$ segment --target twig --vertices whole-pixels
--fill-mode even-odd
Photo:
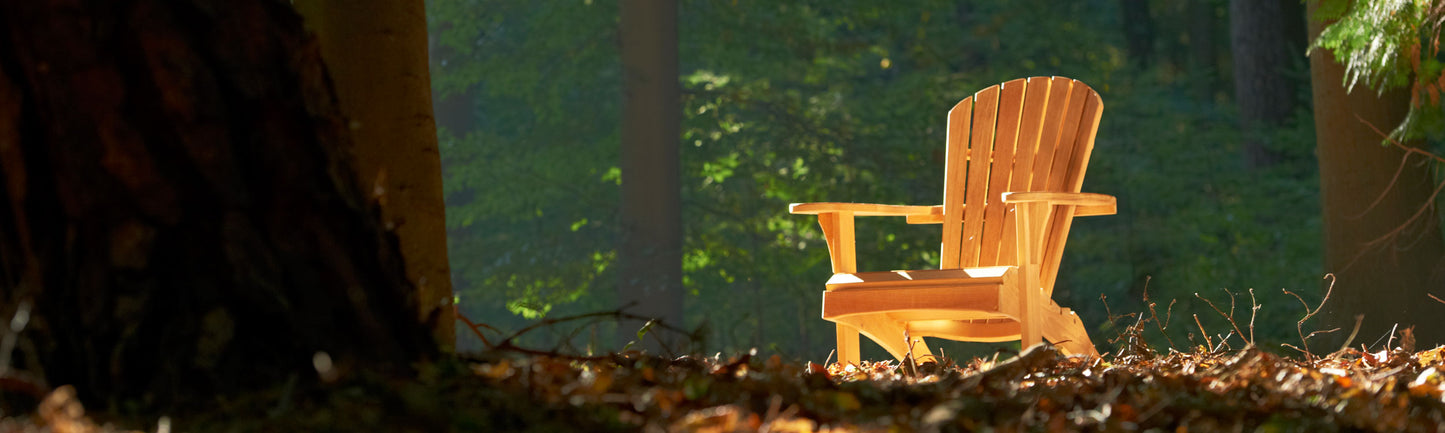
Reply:
[[[496,343],[492,343],[481,331],[481,327],[497,332],[501,332],[495,328],[488,325],[474,322],[462,313],[457,306],[454,306],[456,316],[468,326],[483,342],[490,350],[515,352],[529,355],[548,356],[584,361],[599,361],[613,358],[609,356],[584,356],[564,354],[554,350],[550,351],[533,349],[516,345],[513,341],[525,334],[544,327],[554,326],[563,323],[595,318],[611,318],[621,320],[656,320],[651,318],[628,313],[618,310],[588,313],[571,316],[545,319],[523,328]],[[655,321],[652,326],[665,330],[692,337],[688,332],[660,321]]]
[[[475,323],[460,311],[458,304],[453,304],[454,312],[455,315],[459,320],[463,321],[474,334],[481,339],[484,344],[489,348],[493,348],[494,346],[479,329],[481,327],[485,327],[495,332],[501,332],[495,328],[488,325]]]
[[[1435,295],[1428,293],[1426,295],[1440,303],[1445,303],[1445,301],[1440,298],[1435,296]]]
[[[1355,324],[1354,328],[1349,336],[1341,347],[1336,353],[1344,352],[1349,346],[1357,335],[1358,332],[1361,326],[1364,315],[1362,314],[1357,314],[1355,318]]]
[[[1370,128],[1392,145],[1406,152],[1402,157],[1401,163],[1391,181],[1372,204],[1366,207],[1365,211],[1350,219],[1358,219],[1374,208],[1395,185],[1404,169],[1410,155],[1415,154],[1421,155],[1434,160],[1438,163],[1445,164],[1445,158],[1425,150],[1404,145],[1386,134],[1373,124],[1356,114],[1356,119]],[[1417,222],[1429,210],[1433,210],[1436,199],[1445,187],[1445,182],[1440,182],[1425,203],[1407,220],[1383,235],[1364,243],[1364,247],[1345,265],[1343,269],[1348,269],[1366,254],[1377,246],[1404,233],[1406,229]],[[1422,230],[1421,237],[1426,236]]]
[[[1101,302],[1103,303],[1106,310],[1106,315],[1107,319],[1112,327],[1117,329],[1118,327],[1115,321],[1115,317],[1112,313],[1111,309],[1107,303],[1107,296],[1101,293],[1100,298]]]
[[[1301,340],[1307,360],[1312,360],[1313,356],[1309,349],[1307,340],[1317,334],[1337,331],[1339,327],[1328,331],[1318,331],[1312,332],[1309,336],[1305,336],[1302,331],[1302,327],[1305,322],[1317,314],[1330,297],[1337,278],[1333,273],[1328,273],[1321,279],[1329,279],[1330,283],[1324,296],[1318,305],[1312,311],[1308,304],[1303,300],[1301,296],[1286,289],[1281,289],[1285,293],[1293,296],[1304,305],[1306,313],[1297,323],[1297,332]]]
[[[1212,340],[1209,336],[1208,332],[1203,328],[1198,318],[1197,314],[1193,314],[1194,320],[1200,331],[1201,335],[1206,341],[1206,347],[1211,347],[1212,349],[1213,344]]]
[[[1234,331],[1231,331],[1227,334],[1220,336],[1221,338],[1219,345],[1214,348],[1213,351],[1217,351],[1221,348],[1227,348],[1233,350],[1231,345],[1228,344],[1227,341],[1230,337],[1234,335]],[[1241,336],[1242,340],[1244,338]]]
[[[1254,325],[1257,312],[1262,306],[1262,305],[1257,304],[1252,287],[1248,290],[1251,297],[1252,311],[1249,325],[1250,335],[1250,344],[1256,341],[1254,331]]]
[[[1231,312],[1227,315],[1208,299],[1203,297],[1196,292],[1194,295],[1205,302],[1220,315],[1226,319],[1234,329],[1235,333],[1239,334],[1243,340],[1244,334],[1232,316],[1234,309],[1234,295],[1226,289],[1223,290],[1230,295],[1231,305]],[[1253,341],[1245,341],[1247,345],[1253,345]]]
[[[1379,338],[1369,346],[1374,346],[1380,343],[1381,340],[1385,340],[1384,350],[1389,350],[1389,348],[1392,344],[1397,329],[1399,324],[1395,323],[1387,334]]]
[[[907,372],[910,378],[915,378],[917,374],[917,366],[913,354],[915,344],[908,331],[905,327],[903,334],[908,351],[903,360],[906,372]]]
[[[1156,324],[1156,326],[1169,344],[1171,349],[1177,351],[1177,349],[1166,331],[1167,327],[1167,315],[1165,322],[1160,322],[1157,316],[1156,303],[1150,301],[1148,294],[1148,289],[1149,283],[1152,279],[1152,276],[1146,276],[1146,280],[1143,292],[1143,299],[1149,309],[1152,319]],[[1169,307],[1172,313],[1173,300]]]

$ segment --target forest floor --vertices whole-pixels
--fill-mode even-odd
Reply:
[[[1110,431],[1208,432],[1213,431],[1442,431],[1445,421],[1445,350],[1363,352],[1346,350],[1323,357],[1286,358],[1256,349],[1158,353],[1131,340],[1120,351],[1097,358],[1068,357],[1043,344],[1017,354],[962,362],[864,362],[860,365],[788,363],[775,356],[695,357],[666,358],[633,352],[597,357],[498,353],[422,367],[420,379],[402,381],[371,378],[351,381],[293,399],[272,394],[231,402],[229,409],[178,424],[177,431],[679,431],[683,432]],[[0,420],[0,432],[86,432],[121,431],[92,423],[64,386],[44,401],[34,415]],[[171,431],[169,425],[145,431]],[[237,417],[237,413],[268,414]]]

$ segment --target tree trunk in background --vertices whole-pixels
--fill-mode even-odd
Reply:
[[[434,337],[444,350],[450,351],[455,343],[453,297],[448,259],[440,157],[432,108],[426,20],[423,2],[376,0],[295,0],[295,8],[305,16],[307,27],[315,31],[343,113],[348,119],[356,144],[357,173],[361,184],[381,205],[383,222],[398,236],[409,279],[419,292],[419,318],[432,325]]]
[[[1153,62],[1153,47],[1156,35],[1153,20],[1151,16],[1148,0],[1120,0],[1120,8],[1122,15],[1122,28],[1129,57],[1136,67],[1142,69],[1151,66]]]
[[[276,387],[292,379],[304,387],[320,380],[315,361],[324,352],[336,367],[319,376],[365,370],[408,374],[413,363],[437,353],[426,327],[417,320],[415,291],[407,281],[395,236],[384,228],[373,205],[356,186],[350,134],[339,113],[316,43],[305,35],[300,18],[286,2],[96,1],[30,0],[0,3],[0,124],[0,312],[8,320],[21,301],[33,300],[34,309],[15,358],[18,368],[41,373],[52,385],[73,384],[89,404],[139,410],[209,406],[233,392]]]
[[[474,87],[469,87],[462,91],[454,91],[433,95],[433,110],[436,120],[436,126],[457,138],[463,137],[474,128],[475,104]],[[443,73],[448,64],[454,64],[450,60],[455,54],[453,50],[443,44],[435,37],[428,37],[430,69]],[[438,24],[438,34],[449,29],[452,23],[440,17],[435,18],[443,21]]]
[[[1286,21],[1299,18],[1286,16],[1280,0],[1230,0],[1230,27],[1233,62],[1234,92],[1242,130],[1243,157],[1247,167],[1260,168],[1274,164],[1279,158],[1277,153],[1269,148],[1268,130],[1284,125],[1297,106],[1296,86],[1286,73],[1299,49],[1286,33]]]
[[[1307,26],[1307,18],[1304,3],[1298,0],[1277,0],[1283,20],[1279,23],[1279,28],[1283,35],[1287,52],[1287,58],[1302,58],[1309,45],[1309,30]]]
[[[1422,348],[1445,342],[1445,307],[1427,297],[1427,293],[1445,294],[1445,276],[1440,272],[1445,249],[1434,214],[1426,214],[1414,225],[1406,222],[1427,203],[1434,186],[1428,165],[1407,164],[1391,189],[1390,182],[1401,162],[1403,150],[1379,145],[1383,137],[1364,122],[1389,132],[1408,111],[1408,97],[1403,91],[1389,92],[1379,97],[1375,91],[1361,86],[1348,94],[1343,86],[1344,67],[1327,51],[1315,51],[1310,57],[1325,242],[1325,271],[1334,273],[1338,280],[1331,298],[1324,306],[1324,317],[1319,329],[1338,327],[1343,330],[1332,335],[1334,346],[1320,349],[1333,350],[1349,334],[1357,314],[1364,314],[1364,322],[1353,345],[1371,344],[1398,323],[1401,327],[1416,325],[1415,334]],[[1309,20],[1311,38],[1316,37],[1324,26],[1313,19]],[[1371,243],[1404,226],[1404,232],[1383,243]]]
[[[621,135],[621,167],[622,173],[618,286],[618,301],[630,312],[659,319],[676,326],[682,326],[683,291],[681,273],[682,232],[680,211],[679,148],[681,113],[680,90],[678,79],[677,0],[622,0],[620,4],[620,46],[624,85],[623,117]],[[636,332],[643,324],[623,322],[619,327],[619,338],[622,343],[636,339]],[[649,335],[642,346],[655,353],[663,348]]]
[[[1200,75],[1202,79],[1190,80],[1194,83],[1193,90],[1195,98],[1207,104],[1213,104],[1215,94],[1223,88],[1222,81],[1223,72],[1219,66],[1218,45],[1215,40],[1217,33],[1216,7],[1212,0],[1189,0],[1186,9],[1187,32],[1189,43],[1189,67],[1193,69],[1191,73]]]

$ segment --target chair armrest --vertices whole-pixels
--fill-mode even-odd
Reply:
[[[860,203],[821,202],[815,203],[795,203],[788,206],[791,214],[819,214],[848,212],[856,216],[897,216],[928,215],[933,214],[942,215],[942,206],[923,206],[891,205]]]
[[[1046,202],[1052,205],[1071,205],[1076,206],[1074,216],[1114,215],[1117,211],[1117,199],[1113,196],[1095,193],[1053,192],[1012,192],[1002,194],[1003,203],[1021,203]]]
[[[1003,202],[1008,203],[1037,202],[1048,202],[1054,205],[1076,205],[1074,216],[1114,215],[1117,211],[1116,198],[1112,196],[1101,194],[1089,193],[1047,192],[1018,192],[1004,194]],[[930,206],[929,213],[907,214],[907,223],[912,224],[938,224],[943,222],[943,210],[941,206]]]

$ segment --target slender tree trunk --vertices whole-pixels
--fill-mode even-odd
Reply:
[[[634,313],[663,320],[678,327],[682,325],[683,291],[681,273],[682,232],[680,207],[679,150],[681,111],[678,77],[677,24],[677,0],[620,0],[620,36],[624,86],[623,116],[621,138],[621,237],[619,246],[618,297],[620,303]],[[640,323],[622,323],[619,330],[621,342],[633,340]],[[660,349],[649,336],[644,347],[655,351]]]
[[[1193,74],[1198,74],[1201,78],[1193,80],[1193,93],[1197,99],[1212,105],[1215,93],[1223,89],[1222,80],[1223,72],[1219,66],[1218,45],[1215,40],[1218,28],[1215,5],[1212,0],[1189,0],[1186,9],[1187,32],[1189,43],[1189,60],[1187,64]]]
[[[1267,130],[1283,125],[1297,106],[1296,85],[1285,73],[1292,62],[1292,56],[1298,55],[1284,31],[1289,20],[1299,18],[1286,16],[1279,0],[1230,0],[1231,43],[1232,47],[1235,97],[1243,133],[1243,157],[1247,167],[1256,168],[1272,165],[1279,159],[1278,152],[1270,149]]]
[[[1435,216],[1429,213],[1428,200],[1435,186],[1427,166],[1413,163],[1402,165],[1403,150],[1379,145],[1384,137],[1368,125],[1388,132],[1408,111],[1408,96],[1399,90],[1379,96],[1372,90],[1361,88],[1347,94],[1343,84],[1344,67],[1333,59],[1331,52],[1315,51],[1310,57],[1325,242],[1325,270],[1338,278],[1331,299],[1325,305],[1321,329],[1340,327],[1333,344],[1339,344],[1355,325],[1355,315],[1364,314],[1364,322],[1353,345],[1368,344],[1387,334],[1393,325],[1414,326],[1419,346],[1445,343],[1445,315],[1441,306],[1426,295],[1445,292],[1445,274],[1441,273],[1445,247]],[[1324,25],[1310,19],[1310,36],[1316,37]],[[1411,217],[1423,209],[1428,212],[1411,223]]]
[[[475,114],[474,88],[469,87],[464,90],[448,92],[433,95],[433,110],[436,120],[436,126],[455,137],[462,137],[474,128]],[[458,64],[453,58],[455,55],[454,50],[441,43],[434,37],[428,37],[429,64],[432,70],[444,71],[447,65]],[[443,32],[450,28],[451,23],[443,20],[438,26]]]
[[[455,344],[453,298],[448,258],[440,159],[432,110],[426,19],[423,2],[378,0],[297,0],[293,2],[317,37],[344,114],[355,137],[357,168],[360,184],[381,204],[383,221],[399,238],[409,280],[418,288],[419,317],[432,325],[434,338],[447,351]]]
[[[216,2],[138,0],[130,2],[35,0],[0,3],[0,193],[0,311],[7,320],[24,300],[34,305],[16,360],[20,369],[42,373],[51,385],[74,384],[86,401],[102,407],[123,402],[153,408],[212,405],[228,393],[270,387],[298,379],[302,385],[363,368],[406,373],[412,363],[436,353],[426,328],[416,319],[416,293],[407,281],[394,234],[385,229],[372,202],[356,187],[350,133],[341,117],[317,48],[289,3],[278,1]]]
[[[1153,64],[1154,45],[1156,34],[1148,0],[1120,0],[1120,8],[1122,15],[1122,28],[1125,39],[1125,43],[1130,60],[1139,68],[1147,68]]]

